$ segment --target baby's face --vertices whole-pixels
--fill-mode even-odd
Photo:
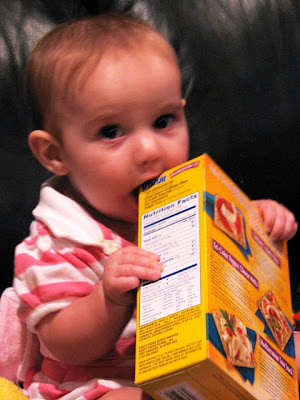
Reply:
[[[184,101],[181,97],[181,80],[178,68],[174,61],[150,53],[143,56],[110,57],[101,61],[73,100],[74,105],[67,110],[67,117],[62,124],[62,155],[64,163],[68,170],[70,179],[75,188],[79,191],[93,208],[114,219],[136,223],[138,216],[137,189],[145,182],[156,177],[164,171],[185,161],[188,155],[188,134],[184,111]]]

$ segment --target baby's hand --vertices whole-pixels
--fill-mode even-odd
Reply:
[[[146,280],[155,281],[160,279],[163,266],[160,262],[160,257],[148,251],[133,246],[129,246],[118,250],[108,257],[105,265],[103,279],[103,287],[106,298],[107,297],[116,304],[125,305],[133,304],[135,300],[135,294],[132,290],[137,288],[141,280]]]
[[[262,214],[264,224],[272,239],[276,241],[280,241],[287,240],[291,239],[296,233],[298,228],[298,223],[296,222],[295,215],[284,206],[281,204],[273,200],[255,200],[253,203],[258,207]]]

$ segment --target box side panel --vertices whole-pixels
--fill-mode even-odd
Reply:
[[[291,326],[292,320],[288,262],[286,244],[280,245],[271,242],[263,225],[260,214],[250,200],[235,184],[210,158],[205,158],[205,211],[208,217],[206,221],[207,235],[208,290],[207,329],[209,343],[208,350],[209,358],[240,385],[244,387],[258,399],[278,398],[285,400],[298,398],[298,388],[293,337]],[[270,317],[275,314],[279,317],[273,319],[273,325],[279,326],[277,339],[276,330],[272,331],[269,325]],[[286,340],[280,343],[279,336],[284,334],[286,324],[288,334]],[[270,310],[268,316],[265,310]]]

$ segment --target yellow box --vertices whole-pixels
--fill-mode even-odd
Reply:
[[[165,267],[162,278],[156,282],[143,282],[138,291],[136,360],[136,383],[156,400],[271,400],[291,400],[298,399],[298,386],[294,343],[291,324],[292,318],[291,298],[286,244],[280,246],[270,241],[264,229],[259,212],[249,199],[219,167],[205,154],[164,173],[141,191],[139,198],[139,246],[159,254]]]

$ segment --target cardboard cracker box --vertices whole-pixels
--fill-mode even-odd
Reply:
[[[141,191],[139,198],[139,246],[159,254],[165,266],[161,280],[154,282],[143,282],[138,291],[136,359],[136,383],[156,400],[255,400],[271,400],[298,400],[298,386],[294,344],[291,324],[292,317],[288,262],[286,245],[279,246],[270,241],[264,229],[259,212],[247,197],[207,154],[196,158],[166,172]]]

